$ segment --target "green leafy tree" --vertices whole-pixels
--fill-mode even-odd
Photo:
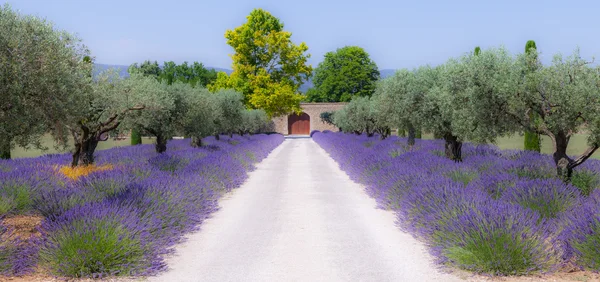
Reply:
[[[161,154],[167,150],[167,141],[179,132],[183,131],[183,121],[185,116],[189,110],[189,106],[186,102],[186,96],[197,95],[202,95],[207,91],[203,89],[196,89],[187,83],[177,82],[171,85],[156,81],[150,86],[156,93],[155,95],[158,99],[154,102],[160,104],[160,107],[151,111],[141,111],[133,114],[132,125],[133,128],[138,128],[146,135],[155,137],[155,151]]]
[[[516,128],[514,122],[509,121],[509,115],[503,110],[508,107],[505,98],[508,94],[515,94],[520,73],[514,70],[514,58],[504,49],[491,49],[481,51],[476,57],[473,52],[458,59],[451,59],[446,64],[426,71],[422,74],[429,81],[435,81],[432,85],[428,86],[420,109],[421,123],[424,129],[442,137],[445,141],[445,153],[447,157],[456,161],[462,161],[462,143],[466,140],[482,143],[495,142],[497,137],[513,132]]]
[[[164,98],[172,101],[177,108],[169,107],[165,108],[161,115],[155,116],[148,116],[145,112],[140,115],[145,116],[147,122],[141,122],[137,125],[132,127],[131,136],[132,144],[141,144],[141,135],[142,133],[156,137],[156,149],[160,154],[166,150],[166,141],[172,137],[177,123],[172,119],[177,119],[177,116],[182,114],[185,107],[181,95],[172,91],[190,91],[189,89],[179,84],[185,84],[191,87],[204,87],[215,80],[217,75],[216,71],[206,69],[201,63],[195,62],[191,65],[185,62],[179,66],[173,62],[165,62],[162,68],[156,62],[145,61],[141,65],[133,64],[128,69],[130,74],[136,73],[155,78],[162,83],[168,97]],[[171,88],[167,87],[169,85],[177,85]],[[143,124],[145,128],[138,128]]]
[[[335,112],[331,111],[325,111],[327,112],[322,112],[320,115],[320,119],[323,123],[331,125],[334,125],[333,121],[333,117]]]
[[[245,109],[243,102],[243,94],[231,89],[224,89],[226,90],[221,90],[213,95],[216,99],[216,103],[219,113],[218,117],[216,120],[217,127],[219,133],[229,134],[231,136],[235,133],[239,132],[241,128],[240,128],[243,122],[243,113]]]
[[[184,113],[180,121],[182,125],[182,130],[186,136],[191,136],[191,145],[194,147],[203,147],[202,138],[216,134],[219,132],[217,121],[219,120],[222,113],[219,107],[216,95],[212,94],[203,88],[185,88],[189,91],[183,91],[181,92],[183,104],[187,106],[187,110],[182,113]]]
[[[118,129],[122,123],[129,124],[129,119],[133,118],[132,112],[143,110],[153,111],[161,109],[161,93],[155,90],[156,79],[136,74],[126,79],[121,79],[117,72],[111,70],[101,74],[83,91],[73,98],[72,102],[69,106],[69,116],[60,121],[60,126],[66,128],[73,136],[75,147],[72,158],[72,166],[82,166],[94,164],[94,155],[98,142],[102,136]]]
[[[15,146],[44,148],[39,139],[49,131],[58,142],[66,146],[66,132],[56,124],[68,116],[73,99],[79,96],[91,80],[91,65],[88,50],[75,35],[57,29],[49,22],[38,17],[21,15],[7,4],[0,7],[0,97],[0,146],[0,158],[11,158],[10,150]]]
[[[268,117],[264,111],[260,109],[253,109],[249,110],[244,110],[242,113],[242,121],[241,125],[239,129],[239,135],[250,134],[255,134],[266,131],[268,126],[269,121]]]
[[[244,103],[247,107],[257,109],[264,109],[269,117],[287,114],[291,112],[301,112],[299,103],[304,97],[298,93],[298,88],[308,79],[312,71],[311,66],[306,64],[310,55],[304,53],[309,49],[304,42],[296,46],[291,40],[291,33],[283,30],[284,26],[282,22],[265,10],[255,9],[248,15],[246,23],[232,30],[228,30],[225,35],[227,42],[234,50],[232,67],[234,72],[228,75],[223,72],[219,73],[215,82],[208,87],[213,93],[221,89],[234,89],[239,92],[243,93]]]
[[[557,174],[565,181],[570,181],[574,169],[587,160],[600,146],[600,100],[597,95],[600,83],[600,66],[593,67],[579,55],[579,50],[575,50],[571,56],[565,58],[561,55],[556,55],[553,60],[552,65],[548,67],[542,67],[537,59],[538,55],[534,49],[530,49],[531,51],[520,56],[515,65],[516,71],[524,72],[532,67],[532,62],[537,62],[537,71],[531,72],[526,72],[524,83],[520,84],[520,88],[505,97],[510,106],[505,109],[513,120],[525,130],[548,136],[552,142],[554,151],[553,158],[557,168]],[[588,133],[588,148],[574,159],[567,155],[567,149],[571,136],[583,130]],[[534,112],[535,118],[530,118]]]
[[[335,112],[333,119],[334,124],[345,132],[349,132],[357,134],[365,133],[367,136],[372,137],[375,133],[379,133],[382,139],[388,137],[390,132],[389,128],[383,120],[384,116],[379,110],[379,101],[375,99],[372,100],[370,97],[356,97],[343,108]]]
[[[146,76],[151,76],[157,78],[161,75],[162,71],[159,65],[156,61],[152,62],[148,60],[147,60],[138,66],[137,62],[133,64],[128,68],[128,73],[132,74],[133,72],[140,73]]]
[[[524,134],[524,149],[527,150],[539,152],[541,151],[541,141],[540,134],[526,130]],[[525,49],[525,53],[529,54],[530,53],[536,54],[535,50],[537,50],[536,44],[534,40],[529,40],[526,44]],[[532,62],[530,62],[530,67],[527,68],[527,72],[531,72],[536,71],[537,60],[537,56],[532,55]],[[535,115],[532,111],[530,119],[536,119]]]
[[[358,96],[363,97],[372,95],[375,90],[376,84],[380,77],[380,74],[376,63],[370,59],[369,55],[363,48],[356,46],[346,46],[335,51],[326,53],[324,59],[314,71],[313,79],[314,87],[307,92],[307,99],[312,102],[348,102],[354,97]]]
[[[217,72],[213,69],[206,69],[203,64],[196,61],[189,66],[187,61],[179,65],[171,61],[164,63],[162,67],[156,62],[146,61],[139,65],[136,63],[132,64],[128,69],[129,73],[137,72],[147,76],[151,76],[170,85],[178,81],[184,83],[190,84],[193,88],[198,85],[205,87],[216,80]]]
[[[478,46],[476,47],[475,47],[474,51],[474,55],[476,55],[476,56],[480,54],[481,50],[482,49]]]
[[[414,71],[402,70],[397,71],[395,75],[381,81],[378,85],[374,96],[380,100],[380,110],[383,114],[382,120],[389,126],[399,126],[399,135],[403,136],[404,132],[408,131],[408,137],[407,142],[409,146],[415,145],[415,140],[420,123],[421,117],[418,112],[422,104],[424,94],[428,86],[432,85],[433,81],[427,81],[427,77],[424,73],[429,69],[423,68]]]

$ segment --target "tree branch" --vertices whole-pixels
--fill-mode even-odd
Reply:
[[[145,108],[145,106],[141,105],[142,106],[137,106],[123,110],[121,113],[117,113],[110,116],[106,122],[100,124],[98,132],[98,136],[99,136],[118,127],[120,125],[120,121],[115,121],[118,117],[123,115],[129,111],[140,110],[146,109]]]
[[[578,166],[590,157],[599,147],[597,144],[595,144],[590,147],[582,154],[572,162],[569,164],[569,168],[573,169],[574,168]]]
[[[103,127],[107,126],[110,124],[117,118],[122,115],[128,112],[129,111],[138,110],[142,110],[146,107],[142,105],[143,106],[137,106],[130,108],[128,108],[119,113],[116,113],[109,117],[106,122],[100,124],[102,128]]]

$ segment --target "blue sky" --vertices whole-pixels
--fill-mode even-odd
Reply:
[[[310,62],[315,66],[321,61],[325,53],[347,45],[357,45],[365,48],[381,69],[411,68],[426,64],[436,65],[469,51],[478,45],[483,48],[504,46],[513,52],[522,52],[526,41],[533,38],[536,42],[546,64],[556,52],[570,54],[578,45],[583,56],[587,58],[600,55],[600,36],[598,32],[597,12],[600,8],[600,1],[530,1],[526,0],[472,1],[398,1],[336,1],[320,0],[280,1],[234,0],[168,0],[163,1],[105,0],[0,0],[0,3],[7,2],[22,13],[42,16],[55,23],[58,27],[78,34],[91,50],[98,63],[127,65],[147,59],[162,61],[172,60],[179,63],[185,61],[199,61],[208,66],[229,68],[231,63],[229,55],[233,50],[225,43],[224,32],[244,23],[252,8],[263,8],[282,20],[295,42],[307,42],[311,56]]]

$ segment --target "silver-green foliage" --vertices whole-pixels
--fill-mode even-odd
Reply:
[[[219,132],[218,122],[221,118],[222,112],[219,107],[217,97],[204,88],[194,88],[186,84],[174,84],[175,87],[180,87],[180,95],[182,95],[183,104],[188,108],[184,113],[181,121],[183,134],[190,137],[198,141],[203,137],[213,135]]]
[[[554,160],[562,177],[569,179],[574,168],[582,163],[594,153],[600,145],[600,66],[593,67],[579,55],[579,50],[575,50],[571,56],[567,57],[560,55],[555,56],[551,66],[541,67],[536,71],[526,73],[517,93],[505,97],[510,106],[508,112],[516,123],[520,124],[523,128],[549,137],[552,141],[554,149]],[[589,148],[575,159],[571,159],[566,153],[570,137],[583,130],[587,131]],[[534,52],[518,56],[515,69],[525,69],[538,54]],[[536,118],[532,121],[530,112],[536,113]]]
[[[245,111],[245,107],[243,103],[243,94],[231,89],[224,89],[226,90],[221,90],[213,94],[215,99],[219,114],[216,117],[216,123],[218,128],[218,132],[221,133],[232,134],[240,131],[243,123],[243,112]]]
[[[379,110],[379,101],[377,98],[361,97],[356,97],[340,110],[336,111],[333,117],[333,121],[335,125],[345,132],[360,133],[365,133],[368,135],[372,135],[377,132],[381,134],[386,124],[382,120],[384,117]]]
[[[51,23],[38,17],[21,15],[7,4],[0,8],[0,97],[0,137],[0,148],[12,147],[16,144],[25,147],[33,145],[41,148],[40,137],[49,130],[56,129],[55,124],[69,115],[69,111],[74,98],[81,94],[90,79],[91,65],[83,62],[89,52],[78,37],[68,32],[56,29]],[[60,131],[53,131],[57,138],[62,135]]]
[[[100,74],[86,87],[76,97],[72,97],[72,102],[68,105],[69,115],[60,121],[60,125],[64,126],[72,135],[75,141],[75,147],[72,165],[84,165],[94,163],[93,154],[99,138],[103,135],[115,130],[122,124],[131,124],[136,112],[141,110],[160,113],[165,105],[169,105],[169,101],[165,99],[164,91],[158,86],[155,79],[135,74],[125,79],[120,78],[116,71],[110,70]]]
[[[265,111],[261,109],[252,109],[250,110],[244,110],[242,113],[242,122],[239,130],[241,134],[254,134],[262,132],[267,131],[269,120],[267,115]]]

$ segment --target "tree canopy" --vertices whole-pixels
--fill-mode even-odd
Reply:
[[[356,46],[348,46],[338,49],[334,52],[329,52],[325,54],[324,61],[320,63],[314,72],[313,78],[314,88],[309,89],[307,93],[307,99],[312,102],[348,102],[354,97],[368,97],[372,95],[376,87],[376,82],[380,79],[380,74],[377,65],[370,59],[369,55],[363,48]]]
[[[57,140],[64,140],[64,135],[55,124],[68,116],[72,99],[84,91],[90,79],[91,65],[83,61],[90,53],[78,37],[68,32],[56,29],[49,21],[33,16],[25,16],[13,11],[9,5],[4,5],[0,10],[0,93],[1,97],[0,106],[0,157],[10,158],[10,149],[17,144],[23,147],[35,146],[41,148],[40,138],[45,133],[52,132]]]
[[[128,69],[129,73],[139,72],[145,75],[154,77],[160,81],[169,85],[178,82],[190,84],[193,87],[200,86],[205,87],[215,81],[217,77],[217,72],[213,69],[206,69],[203,64],[198,62],[193,62],[190,66],[187,61],[179,65],[172,61],[164,62],[161,67],[156,61],[152,62],[147,60],[140,64],[134,63]]]
[[[234,72],[229,75],[223,72],[219,73],[215,82],[208,87],[213,92],[229,88],[243,93],[244,103],[248,108],[263,109],[270,116],[277,116],[300,111],[299,103],[304,97],[298,93],[298,89],[303,82],[307,81],[312,71],[312,67],[306,63],[310,55],[305,52],[309,49],[305,43],[295,44],[291,41],[291,33],[283,30],[284,24],[278,19],[263,9],[255,9],[248,15],[246,23],[232,30],[228,30],[225,34],[228,44],[233,48],[235,53],[231,56],[233,61],[232,66]]]

